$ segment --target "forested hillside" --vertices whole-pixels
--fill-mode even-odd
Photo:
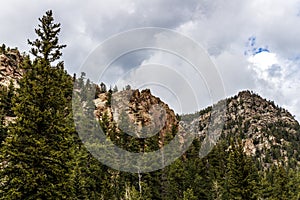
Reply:
[[[212,110],[218,103],[194,114],[179,116],[166,104],[148,90],[140,91],[127,87],[123,89],[108,89],[103,83],[98,85],[85,78],[84,73],[79,77],[69,75],[64,68],[64,64],[61,60],[62,51],[66,46],[59,43],[60,24],[55,22],[51,10],[40,18],[36,31],[37,39],[29,40],[31,59],[27,53],[20,54],[18,50],[9,48],[3,45],[0,52],[0,143],[0,199],[125,199],[165,199],[169,200],[180,199],[188,200],[209,199],[300,199],[300,173],[298,172],[300,159],[300,125],[288,111],[250,91],[244,91],[226,100],[227,107],[224,125],[220,139],[209,154],[202,158],[198,156],[204,136],[206,136]],[[83,96],[77,101],[93,110],[96,119],[108,139],[120,147],[132,152],[148,152],[156,150],[169,143],[181,131],[182,122],[187,124],[195,119],[199,122],[196,139],[184,154],[170,165],[162,169],[146,173],[131,173],[113,169],[101,163],[89,152],[79,136],[74,125],[74,118],[83,116],[73,116],[72,107],[73,90],[78,93],[94,88],[96,92],[91,103]],[[136,138],[144,133],[143,125],[152,125],[161,127],[156,135],[149,138]],[[114,117],[114,103],[122,101],[130,93],[128,108]],[[138,135],[129,135],[124,131],[131,123],[136,125],[133,132]],[[94,127],[83,127],[88,134]],[[156,116],[162,120],[154,120],[151,115]],[[115,123],[120,118],[123,124]]]

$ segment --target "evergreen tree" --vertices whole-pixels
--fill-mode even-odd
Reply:
[[[275,199],[290,199],[288,194],[289,192],[289,183],[288,174],[286,170],[283,166],[277,166],[273,172],[273,184],[272,186],[273,190],[272,195],[274,198]]]
[[[15,92],[14,85],[13,81],[11,80],[9,85],[7,86],[9,87],[3,86],[1,86],[0,91],[0,108],[5,116],[8,116],[13,117],[14,115],[13,111],[12,110],[12,100],[15,94],[13,93]]]
[[[227,170],[225,178],[226,179],[225,186],[226,192],[225,199],[257,199],[258,193],[258,172],[256,167],[251,157],[247,157],[243,150],[242,142],[239,140],[236,144],[232,142],[227,166]]]
[[[37,58],[51,63],[52,62],[56,61],[60,58],[62,54],[61,49],[67,46],[65,45],[60,45],[58,42],[58,35],[60,31],[60,23],[54,23],[54,19],[53,17],[52,10],[50,10],[46,12],[46,14],[41,18],[39,18],[40,23],[35,31],[38,37],[35,41],[32,41],[28,40],[28,43],[33,46],[33,47],[30,52]]]
[[[262,173],[260,181],[261,188],[259,196],[263,199],[272,199],[273,188],[272,185],[270,177],[271,172],[270,174],[269,170],[271,169],[267,169],[266,171]]]
[[[6,124],[5,117],[14,115],[12,113],[11,107],[12,103],[11,100],[13,96],[14,92],[12,84],[11,83],[9,87],[3,86],[1,84],[0,89],[0,147],[2,142],[2,140],[3,142],[7,135],[7,129]]]
[[[72,80],[63,69],[62,63],[55,67],[51,67],[50,63],[57,60],[61,54],[60,49],[65,45],[58,45],[59,24],[53,24],[52,11],[47,11],[45,16],[40,19],[41,23],[36,31],[39,37],[35,42],[28,42],[33,45],[32,54],[37,58],[32,62],[28,60],[22,64],[26,72],[23,77],[19,82],[20,88],[16,90],[17,94],[13,101],[13,110],[17,118],[15,123],[9,125],[9,134],[4,143],[1,152],[1,161],[8,164],[1,171],[1,185],[3,193],[0,199],[70,199],[72,189],[70,183],[71,167],[67,165],[72,162],[72,152],[74,128],[72,122],[69,101],[70,95],[72,91]]]
[[[5,104],[3,103],[7,95],[7,88],[1,85],[0,88],[0,147],[2,142],[6,137],[7,133],[7,131],[5,125],[5,117],[6,115]]]
[[[184,195],[183,200],[197,200],[198,199],[194,194],[193,190],[191,189],[187,189],[184,193]]]

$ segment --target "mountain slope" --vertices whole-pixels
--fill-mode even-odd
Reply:
[[[94,101],[96,107],[95,114],[96,117],[105,124],[107,120],[109,121],[108,125],[111,132],[117,133],[117,138],[129,136],[131,140],[143,141],[143,144],[150,146],[155,146],[155,149],[160,148],[170,140],[178,129],[178,120],[173,110],[169,108],[169,106],[163,102],[159,98],[152,95],[149,89],[143,90],[142,91],[129,89],[114,93],[111,91],[103,92],[99,93],[97,97]],[[145,149],[144,147],[140,147],[141,149]]]
[[[300,163],[300,149],[299,145],[300,137],[300,128],[299,124],[291,114],[286,110],[277,106],[271,101],[269,101],[250,91],[242,91],[233,97],[226,99],[226,111],[225,122],[222,133],[221,139],[228,139],[230,137],[242,138],[245,154],[255,157],[263,167],[267,167],[274,163],[276,164],[281,163],[288,164],[294,167]],[[149,90],[138,91],[130,89],[114,93],[111,91],[106,91],[98,94],[94,101],[96,106],[95,114],[101,120],[105,114],[108,115],[109,123],[117,126],[113,127],[118,133],[121,130],[132,133],[141,140],[148,140],[144,139],[150,135],[157,138],[153,141],[158,142],[157,148],[162,146],[172,139],[175,133],[179,131],[185,123],[188,126],[193,120],[198,119],[199,123],[198,138],[203,139],[207,133],[210,122],[212,107],[207,108],[194,114],[190,114],[181,116],[175,115],[174,111],[157,97],[153,96]],[[15,82],[21,78],[24,72],[20,69],[20,65],[24,59],[17,49],[2,48],[0,52],[0,84],[8,88],[10,81]],[[184,123],[179,123],[179,117]],[[126,106],[126,111],[121,108]],[[9,117],[7,115],[5,122]],[[126,121],[126,124],[120,123]],[[157,132],[158,136],[154,136]],[[129,127],[130,124],[134,125]]]
[[[141,198],[146,199],[225,199],[250,199],[278,199],[299,199],[300,175],[297,170],[299,163],[299,124],[287,110],[278,107],[272,102],[262,98],[258,95],[248,91],[242,91],[237,95],[227,99],[194,114],[179,116],[165,103],[151,94],[150,90],[141,91],[129,89],[121,91],[102,90],[101,85],[96,87],[97,94],[91,93],[93,101],[88,101],[85,95],[80,102],[93,112],[98,119],[100,124],[105,131],[107,140],[111,139],[118,147],[133,152],[150,152],[160,149],[174,138],[175,134],[182,135],[192,133],[197,133],[196,138],[188,150],[179,158],[169,165],[160,170],[147,173],[128,173],[108,167],[94,158],[86,149],[87,145],[83,145],[78,137],[74,143],[74,152],[79,151],[72,164],[63,162],[53,170],[58,170],[62,166],[73,170],[74,180],[70,186],[76,193],[87,195],[91,198],[90,191],[99,193],[105,199],[125,199],[131,195],[136,194],[135,199]],[[199,157],[199,150],[211,123],[225,120],[221,137],[210,153],[204,157]],[[23,76],[18,72],[19,60],[8,52],[2,54],[0,65],[2,69],[4,87],[12,80],[17,80]],[[227,106],[225,117],[211,119],[217,106],[225,102]],[[82,78],[79,82],[80,87],[74,91],[88,90],[95,85]],[[0,140],[6,139],[7,131],[5,121],[1,118]],[[2,109],[4,100],[9,100],[15,93],[10,94],[6,91],[0,96]],[[83,124],[87,135],[93,131],[93,127]],[[23,147],[36,149],[37,144],[33,143]],[[4,116],[9,116],[10,107],[6,106]],[[153,127],[157,127],[156,131],[149,132]],[[45,154],[45,158],[49,158],[49,154]],[[54,120],[51,116],[46,119]],[[52,142],[59,143],[60,139]],[[82,115],[78,117],[87,118]],[[11,106],[12,101],[8,101]],[[66,124],[66,128],[71,124]],[[30,182],[26,186],[31,186]],[[31,157],[36,159],[35,155]]]
[[[294,166],[298,165],[300,160],[300,149],[299,145],[300,139],[300,128],[299,124],[291,114],[286,110],[275,105],[274,102],[266,100],[250,91],[243,91],[238,93],[236,96],[226,99],[227,108],[226,109],[225,123],[223,129],[221,139],[228,139],[231,137],[242,139],[245,153],[255,157],[263,167],[267,167],[274,163],[276,164],[281,163],[288,164]],[[212,107],[210,107],[202,111],[194,114],[181,116],[185,120],[192,119],[199,116],[199,137],[202,138],[207,134],[208,127],[210,123],[210,119]]]

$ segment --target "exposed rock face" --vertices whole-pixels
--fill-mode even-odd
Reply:
[[[225,139],[228,136],[238,137],[242,139],[245,153],[255,157],[262,163],[262,167],[268,167],[271,163],[288,162],[291,160],[296,163],[300,163],[300,127],[298,123],[290,113],[286,110],[277,106],[272,102],[262,98],[258,95],[248,91],[243,91],[237,95],[226,100],[226,111],[224,117],[214,119],[214,123],[219,124],[218,120],[224,120],[224,125],[222,131],[221,139]],[[164,145],[164,138],[175,129],[179,134],[180,138],[189,133],[198,133],[198,138],[203,139],[207,134],[211,121],[212,112],[216,112],[211,106],[206,109],[195,114],[187,115],[182,116],[180,123],[173,111],[164,103],[158,98],[153,96],[149,90],[137,91],[139,90],[127,90],[111,94],[107,92],[99,94],[98,98],[94,101],[97,108],[95,112],[96,116],[100,119],[106,114],[111,122],[117,124],[118,129],[136,137],[143,138],[159,133],[160,137],[159,146]],[[210,142],[215,144],[215,141]]]
[[[0,84],[5,86],[9,86],[11,79],[15,84],[15,80],[21,79],[23,72],[20,68],[20,67],[21,62],[22,64],[23,58],[19,52],[18,50],[13,49],[11,50],[10,50],[0,54]]]
[[[300,153],[298,146],[300,139],[300,131],[298,122],[294,118],[288,111],[275,105],[274,102],[261,98],[260,96],[249,91],[243,91],[231,98],[227,99],[227,109],[223,131],[223,137],[229,134],[232,134],[236,137],[240,137],[244,144],[244,150],[246,154],[254,156],[262,162],[263,166],[267,166],[271,162],[277,163],[279,159],[287,161],[290,158],[300,161],[299,153]],[[200,130],[199,134],[201,138],[207,133],[209,122],[210,124],[211,109],[206,109],[206,111],[202,112],[199,118],[199,124]]]
[[[159,134],[162,139],[160,142],[163,146],[163,138],[165,137],[173,131],[174,127],[177,127],[178,121],[173,110],[170,109],[168,105],[164,103],[158,98],[152,95],[149,89],[147,89],[140,92],[139,90],[126,90],[119,92],[111,94],[108,92],[99,94],[98,98],[94,100],[96,107],[95,115],[100,119],[103,118],[104,114],[108,116],[111,121],[116,123],[118,129],[136,137],[142,138],[146,138],[155,134]]]

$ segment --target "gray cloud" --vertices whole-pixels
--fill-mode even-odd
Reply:
[[[37,18],[42,16],[47,9],[53,9],[56,21],[62,23],[61,42],[69,45],[64,51],[64,59],[69,73],[77,72],[87,57],[101,42],[115,34],[134,28],[149,26],[154,26],[172,29],[187,35],[202,45],[207,50],[222,76],[227,94],[231,95],[242,89],[251,89],[259,92],[291,110],[295,115],[300,116],[298,92],[300,79],[299,59],[300,53],[300,20],[299,16],[300,0],[288,0],[283,2],[279,0],[271,0],[263,1],[259,0],[245,1],[235,0],[229,1],[217,0],[213,1],[207,0],[194,0],[190,1],[174,0],[160,0],[146,1],[120,0],[102,1],[94,0],[86,2],[68,0],[64,1],[54,0],[46,0],[42,2],[35,0],[24,1],[20,0],[9,0],[1,3],[0,12],[1,29],[0,34],[0,42],[12,47],[18,46],[23,52],[29,49],[26,40],[35,38],[34,29],[38,23]],[[166,63],[174,65],[181,64],[170,58],[159,58],[159,53],[141,52],[122,57],[115,62],[109,76],[118,78],[129,66],[135,66],[153,59],[157,62]],[[243,55],[248,47],[248,37],[256,37],[256,47],[268,47],[269,51],[277,57],[279,61],[265,71],[260,65],[253,68],[253,63],[249,62],[249,55]],[[267,73],[271,76],[267,79],[262,78],[258,71]],[[117,49],[106,50],[108,55]],[[136,37],[130,40],[135,43]],[[279,87],[274,83],[281,82]]]
[[[271,66],[268,70],[269,75],[272,77],[280,77],[282,75],[281,72],[281,66],[277,64],[275,64]]]

